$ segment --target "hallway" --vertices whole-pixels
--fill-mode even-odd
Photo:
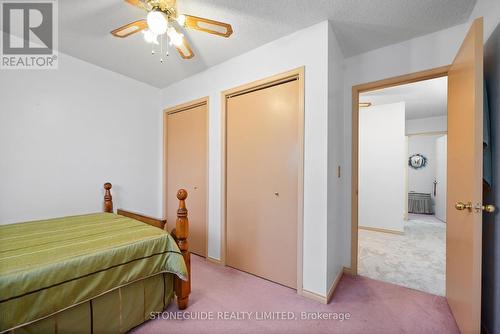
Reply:
[[[359,229],[359,265],[358,272],[362,276],[411,288],[441,296],[445,296],[446,246],[446,224],[431,215],[420,215],[410,214],[409,220],[404,223],[404,234],[402,235]]]

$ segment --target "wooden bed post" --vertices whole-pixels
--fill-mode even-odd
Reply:
[[[174,237],[183,256],[188,272],[188,281],[184,281],[175,276],[174,287],[177,300],[178,309],[182,310],[187,308],[189,299],[189,295],[191,291],[191,279],[190,256],[187,239],[189,234],[189,224],[187,216],[188,212],[185,205],[185,200],[188,195],[187,191],[181,188],[177,193],[177,197],[179,201],[179,207],[177,211],[176,228],[175,226]]]
[[[172,230],[171,234],[178,246],[184,259],[188,273],[188,281],[184,281],[176,276],[174,278],[174,287],[178,307],[181,311],[187,308],[189,300],[189,295],[191,291],[191,278],[190,255],[188,241],[187,239],[189,235],[189,224],[187,216],[188,212],[186,208],[185,201],[188,195],[187,191],[181,188],[177,193],[177,197],[179,201],[179,206],[177,212],[176,227]],[[118,209],[117,214],[135,219],[150,225],[166,230],[167,228],[167,223],[165,219],[159,219],[128,211]],[[108,182],[104,184],[105,193],[104,198],[104,212],[113,213],[113,205],[111,192],[112,184]]]
[[[113,205],[112,196],[110,190],[112,188],[112,184],[108,182],[107,181],[104,185],[105,192],[104,199],[104,212],[111,213],[113,213]]]

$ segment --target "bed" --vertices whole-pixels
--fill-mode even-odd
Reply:
[[[0,333],[123,333],[151,318],[155,313],[160,312],[175,298],[179,309],[185,309],[188,305],[190,290],[190,257],[188,249],[188,221],[185,203],[187,192],[182,189],[178,191],[179,206],[175,228],[168,234],[166,221],[119,209],[114,214],[110,183],[105,183],[104,212],[0,226]]]

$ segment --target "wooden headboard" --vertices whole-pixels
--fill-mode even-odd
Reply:
[[[178,246],[184,259],[188,272],[188,281],[183,281],[175,275],[174,282],[174,287],[178,308],[182,310],[187,308],[191,289],[191,278],[190,257],[188,240],[189,232],[188,210],[186,208],[185,201],[188,195],[187,191],[183,189],[179,189],[177,193],[177,197],[179,201],[179,206],[177,212],[177,217],[175,227],[172,231],[171,234]],[[166,219],[160,219],[121,209],[117,209],[117,214],[131,218],[156,227],[163,229],[168,232]],[[104,185],[105,192],[104,199],[104,212],[113,213],[113,204],[111,192],[112,184],[107,181]]]

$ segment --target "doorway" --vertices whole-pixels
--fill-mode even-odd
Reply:
[[[223,245],[224,263],[232,267],[301,291],[302,285],[302,231],[303,185],[303,99],[304,82],[303,68],[298,69],[223,92],[223,160],[224,198]]]
[[[490,212],[491,206],[482,200],[483,172],[483,58],[483,18],[478,18],[472,24],[451,65],[434,69],[360,85],[353,87],[352,126],[352,136],[351,229],[351,274],[358,275],[358,166],[359,94],[363,92],[395,86],[448,75],[447,177],[446,223],[446,298],[461,332],[470,333],[480,332],[481,316],[481,273],[482,251],[482,211]]]
[[[358,273],[364,276],[441,296],[445,296],[446,246],[446,180],[447,94],[447,76],[363,92],[359,96],[361,107],[359,111],[359,162],[358,255]]]
[[[176,221],[176,213],[178,202],[176,196],[177,190],[183,188],[188,191],[189,201],[189,215],[190,231],[189,240],[191,253],[207,258],[207,236],[208,168],[208,98],[203,98],[177,106],[165,110],[164,117],[164,196],[164,211],[170,226]]]

